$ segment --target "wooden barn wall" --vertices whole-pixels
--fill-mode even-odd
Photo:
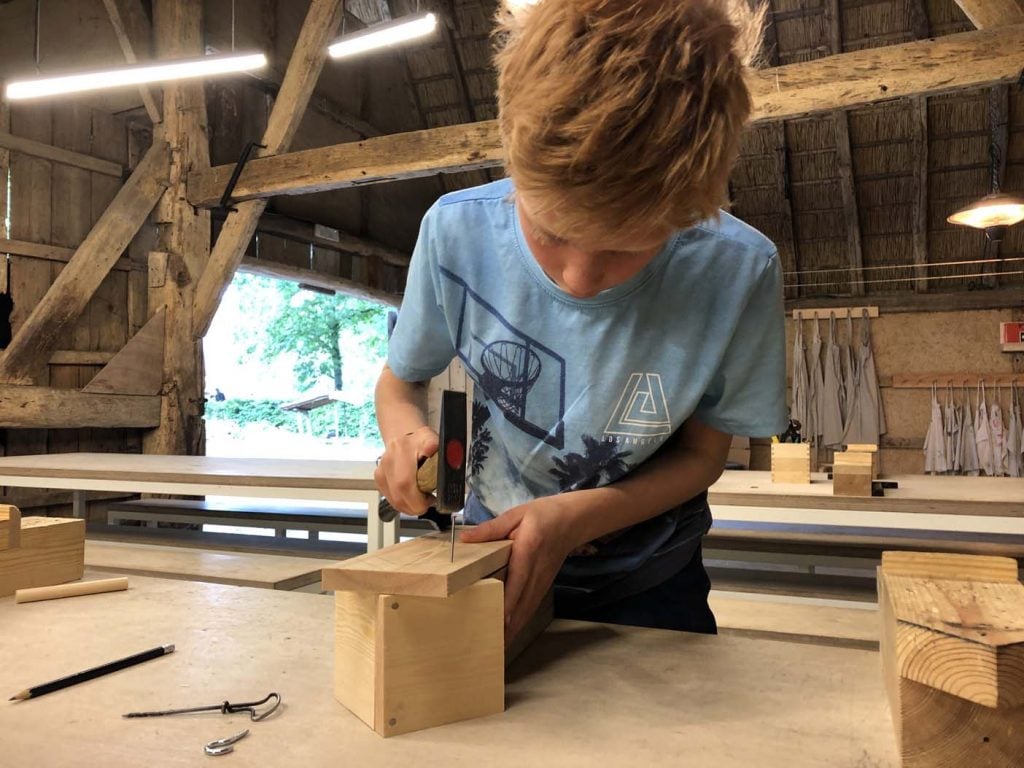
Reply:
[[[0,237],[73,249],[80,244],[122,185],[118,177],[12,151],[0,154],[0,186],[10,185],[9,210],[0,194]],[[128,119],[113,112],[131,104],[122,95],[101,101],[72,99],[58,103],[6,104],[0,111],[0,129],[18,137],[130,167],[148,139],[134,131]],[[144,236],[105,278],[75,327],[59,346],[60,352],[99,353],[92,357],[101,361],[117,352],[145,322],[147,281]],[[117,46],[102,4],[58,2],[43,3],[40,33],[40,64],[48,69],[104,59],[108,45]],[[0,429],[0,450],[9,455],[79,451],[141,452],[141,431],[117,429]],[[14,301],[12,329],[15,334],[65,266],[63,261],[2,253],[10,274],[8,287]],[[34,2],[16,0],[0,7],[0,80],[33,70]],[[38,384],[77,390],[87,384],[103,365],[50,364],[38,374]],[[27,507],[69,502],[69,493],[6,488],[5,501]],[[4,214],[10,212],[10,229],[3,228]],[[75,45],[69,45],[69,34],[74,34]]]

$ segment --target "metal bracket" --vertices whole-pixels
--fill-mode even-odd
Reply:
[[[266,145],[260,144],[256,142],[249,142],[243,149],[222,195],[219,205],[219,209],[235,212],[237,210],[231,206],[233,192],[246,165],[251,158],[254,149],[267,149]]]

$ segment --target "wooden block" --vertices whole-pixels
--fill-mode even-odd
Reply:
[[[344,561],[323,570],[322,581],[325,590],[342,590],[429,597],[447,597],[485,577],[497,572],[507,564],[512,544],[508,540],[493,542],[468,544],[457,542],[455,549],[455,562],[450,562],[450,539],[448,534],[432,534],[407,541],[364,555]]]
[[[84,572],[84,543],[85,521],[80,519],[26,517],[21,520],[21,544],[19,548],[0,551],[0,596],[12,595],[19,589],[52,585],[80,579]]]
[[[1020,765],[1020,755],[1024,753],[1024,729],[1020,728],[1024,706],[1024,586],[1016,581],[1016,563],[1009,559],[918,553],[885,553],[877,575],[882,619],[881,647],[887,692],[904,767],[976,768],[983,766],[1010,768]],[[1011,580],[1007,562],[1013,565]],[[985,581],[986,573],[996,577]]]
[[[880,473],[880,454],[876,444],[850,444],[846,446],[846,453],[870,454],[871,458],[872,474],[873,478],[878,478]]]
[[[385,737],[504,711],[504,655],[503,586],[500,581],[485,578],[449,597],[426,597],[346,591],[336,592],[335,661],[335,695],[339,702],[381,735]]]
[[[0,551],[11,549],[15,549],[20,546],[21,514],[18,507],[11,505],[0,505]]]
[[[833,466],[833,494],[839,496],[859,496],[868,497],[872,496],[873,462],[873,454],[867,453],[853,453],[845,452],[835,454]]]
[[[787,483],[810,484],[811,461],[810,445],[805,443],[771,443],[771,471],[773,483]]]

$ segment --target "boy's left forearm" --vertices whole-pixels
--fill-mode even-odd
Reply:
[[[578,547],[613,532],[650,519],[697,496],[711,486],[721,476],[731,443],[731,436],[691,420],[680,428],[680,432],[659,453],[621,480],[604,487],[565,493],[561,498],[567,518],[567,528],[571,533],[573,547]]]

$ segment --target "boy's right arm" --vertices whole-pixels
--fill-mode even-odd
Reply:
[[[416,485],[416,471],[420,460],[436,453],[438,446],[438,435],[427,423],[427,382],[407,382],[398,378],[386,364],[377,382],[375,394],[376,413],[385,448],[375,471],[375,480],[380,491],[394,507],[406,514],[422,515],[435,501],[432,496],[421,493]]]

